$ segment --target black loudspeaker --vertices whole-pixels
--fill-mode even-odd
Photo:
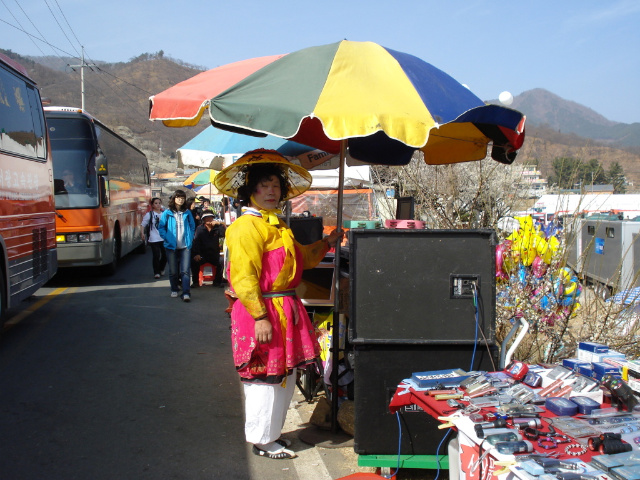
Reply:
[[[354,367],[354,386],[355,426],[354,449],[358,455],[398,455],[399,423],[402,431],[400,454],[405,455],[434,455],[447,430],[438,430],[437,426],[441,423],[420,409],[414,408],[406,408],[400,411],[398,416],[389,412],[389,404],[398,384],[414,372],[454,368],[460,368],[469,372],[473,356],[473,370],[494,371],[498,364],[498,356],[497,347],[478,346],[474,356],[473,345],[385,345],[375,344],[373,345],[357,345],[349,355]],[[447,441],[452,438],[451,433],[439,450],[439,454],[447,454]]]
[[[498,240],[493,230],[410,230],[400,229],[372,230],[354,229],[349,232],[350,258],[350,310],[349,339],[352,344],[427,344],[431,343],[472,344],[479,342],[495,343],[495,249]]]
[[[301,244],[306,245],[313,243],[323,238],[323,217],[290,217],[290,227],[294,234],[295,239]]]

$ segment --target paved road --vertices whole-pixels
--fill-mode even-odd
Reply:
[[[290,461],[277,461],[256,457],[243,439],[242,391],[231,361],[229,322],[224,310],[226,303],[222,289],[207,287],[194,290],[190,304],[169,297],[168,278],[152,279],[150,252],[126,257],[115,275],[107,278],[89,270],[63,270],[19,311],[0,337],[0,479],[230,479],[336,479],[357,471],[354,456],[344,449],[326,449],[306,445],[297,438],[310,408],[292,405],[285,430],[300,458]]]

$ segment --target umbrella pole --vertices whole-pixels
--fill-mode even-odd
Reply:
[[[337,414],[339,405],[338,402],[338,392],[339,388],[338,383],[340,344],[339,338],[340,330],[340,315],[339,311],[340,301],[340,268],[341,242],[337,242],[335,249],[334,266],[335,271],[334,280],[334,305],[332,327],[332,361],[331,382],[332,386],[331,407],[331,430],[334,434],[338,432]],[[340,145],[340,158],[337,213],[337,228],[342,229],[343,192],[347,144],[347,139],[342,139]]]

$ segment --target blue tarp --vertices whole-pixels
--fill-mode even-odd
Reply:
[[[269,135],[265,137],[255,137],[233,133],[222,130],[209,126],[194,138],[180,148],[187,150],[197,150],[210,152],[220,154],[242,153],[252,150],[260,148],[276,150],[285,156],[294,157],[315,150],[314,148],[281,138]]]

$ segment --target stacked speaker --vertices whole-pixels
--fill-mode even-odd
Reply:
[[[495,344],[495,256],[496,237],[493,230],[350,230],[349,235],[350,308],[349,321],[350,360],[354,369],[355,432],[354,447],[357,454],[368,455],[398,454],[400,440],[400,453],[406,455],[434,455],[444,435],[443,431],[437,429],[439,422],[417,408],[405,408],[398,417],[389,413],[389,402],[399,382],[416,372],[457,368],[465,370],[494,370],[497,366],[498,349]],[[447,452],[444,442],[439,453]]]

